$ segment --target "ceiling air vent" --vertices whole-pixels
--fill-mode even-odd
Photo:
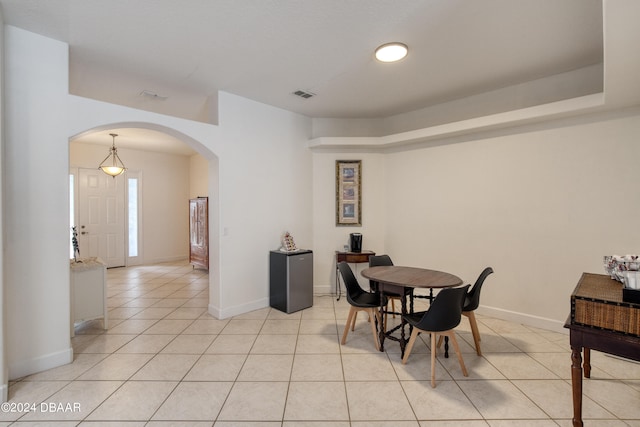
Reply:
[[[312,97],[316,95],[313,93],[301,90],[296,90],[293,94],[302,98],[307,99],[308,99]]]

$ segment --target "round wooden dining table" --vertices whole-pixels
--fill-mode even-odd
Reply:
[[[407,314],[407,293],[403,288],[422,289],[430,289],[431,299],[433,295],[433,289],[445,288],[458,286],[463,284],[462,279],[450,273],[422,268],[402,266],[377,266],[365,269],[361,272],[362,276],[376,283],[381,293],[390,292],[400,295],[402,316]],[[385,351],[383,346],[385,338],[400,342],[401,357],[403,357],[406,344],[405,329],[406,322],[403,316],[400,324],[389,330],[385,330],[384,326],[380,325],[379,335],[380,351]],[[387,308],[383,298],[380,309],[382,317]],[[391,334],[399,329],[401,334],[399,338]],[[413,311],[413,301],[411,301],[411,311]],[[409,292],[410,297],[413,298],[413,293]],[[445,343],[445,352],[447,347]]]

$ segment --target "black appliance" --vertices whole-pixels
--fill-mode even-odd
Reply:
[[[351,252],[360,253],[362,250],[362,234],[360,233],[351,233],[350,236],[350,250]]]

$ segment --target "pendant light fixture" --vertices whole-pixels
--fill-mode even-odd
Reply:
[[[115,145],[115,137],[119,135],[112,133],[110,135],[113,139],[112,147],[110,148],[110,152],[108,156],[102,161],[98,168],[108,175],[112,176],[114,178],[124,172],[126,168],[117,153],[117,149]]]

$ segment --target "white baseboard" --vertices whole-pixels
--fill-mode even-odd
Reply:
[[[568,330],[564,326],[564,322],[556,320],[528,314],[516,312],[499,308],[484,306],[480,306],[477,310],[477,314],[514,322],[528,326],[561,333],[568,334]],[[263,299],[252,301],[248,303],[239,305],[222,310],[218,307],[209,304],[208,313],[218,319],[223,319],[246,313],[255,310],[265,308],[269,306],[269,298],[263,298]],[[314,295],[320,296],[335,295],[335,287],[331,285],[324,286],[314,286]],[[344,289],[342,291],[344,296]]]
[[[31,359],[17,361],[13,363],[9,363],[8,372],[9,380],[18,379],[33,374],[60,366],[71,363],[73,360],[73,348],[69,347],[68,349]]]
[[[507,310],[493,307],[481,306],[476,310],[478,314],[518,323],[524,325],[561,333],[568,334],[568,330],[564,327],[564,323],[556,320]]]
[[[141,265],[152,265],[166,263],[177,262],[185,260],[188,260],[188,256],[182,256],[164,257],[160,258],[146,259],[143,261]]]
[[[267,297],[261,299],[252,301],[247,303],[223,309],[221,309],[210,304],[208,307],[208,312],[214,317],[218,319],[224,319],[238,315],[247,313],[251,311],[257,310],[269,307],[269,298]]]
[[[1,392],[0,398],[2,403],[3,403],[8,401],[8,384],[2,384],[0,387],[0,394]]]
[[[328,295],[335,294],[336,290],[334,285],[327,285],[325,286],[314,286],[313,291],[315,296],[316,295]],[[344,288],[343,291],[344,293]]]

